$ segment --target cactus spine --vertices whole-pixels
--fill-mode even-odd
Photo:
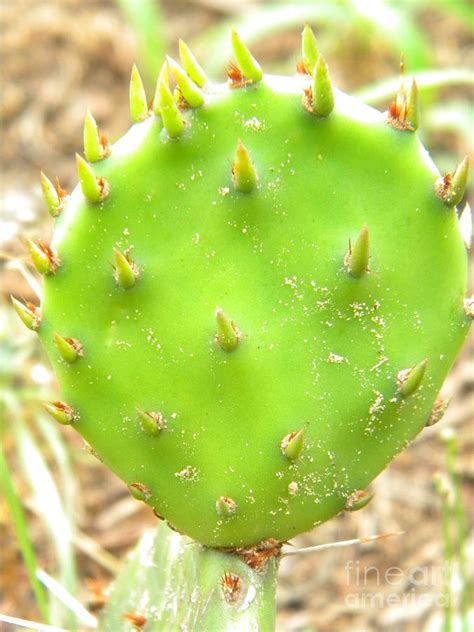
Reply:
[[[472,315],[472,303],[463,303],[466,280],[466,253],[453,206],[461,202],[467,182],[468,160],[442,178],[417,138],[419,99],[416,83],[402,88],[387,113],[381,114],[335,89],[310,27],[304,26],[299,77],[276,78],[266,74],[235,30],[230,33],[236,64],[230,67],[228,83],[213,85],[186,44],[180,42],[180,65],[168,56],[159,75],[151,112],[137,67],[132,70],[129,95],[132,127],[116,146],[106,149],[90,112],[84,124],[85,159],[77,155],[79,186],[68,198],[42,174],[41,183],[48,211],[57,219],[52,246],[28,241],[33,263],[44,276],[44,297],[40,309],[13,299],[14,308],[27,327],[37,332],[55,365],[65,401],[45,404],[53,419],[76,428],[110,468],[123,478],[134,497],[147,503],[179,531],[211,547],[249,547],[272,538],[281,542],[326,520],[343,510],[361,509],[371,498],[365,487],[426,424],[443,381],[466,336]],[[228,599],[232,601],[233,579],[228,576]]]

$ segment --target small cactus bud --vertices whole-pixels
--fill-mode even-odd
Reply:
[[[182,95],[188,105],[193,108],[198,108],[204,104],[204,96],[201,90],[185,72],[179,64],[169,56],[167,56],[168,65],[173,74],[174,75]]]
[[[218,308],[215,313],[217,324],[216,342],[225,352],[232,352],[238,347],[240,339],[240,333],[233,321],[229,320],[222,310],[223,309]]]
[[[436,192],[441,201],[450,207],[458,205],[461,201],[464,195],[466,189],[470,166],[469,157],[466,155],[460,164],[456,168],[454,172],[447,173],[443,178],[438,179],[435,185]]]
[[[203,87],[208,82],[208,78],[192,52],[185,42],[181,39],[179,39],[179,51],[181,63],[185,71],[198,87]]]
[[[153,436],[158,436],[166,426],[166,422],[164,417],[161,413],[153,412],[147,412],[137,408],[137,412],[142,428],[146,434]]]
[[[136,482],[128,485],[128,489],[131,495],[137,500],[144,502],[148,501],[152,497],[149,489],[146,485]]]
[[[117,284],[124,289],[129,289],[134,286],[138,275],[138,270],[136,265],[129,256],[128,252],[122,254],[118,249],[114,248],[115,268],[115,276]]]
[[[216,511],[219,516],[223,518],[227,518],[231,517],[236,514],[237,509],[237,505],[235,501],[231,498],[224,496],[220,496],[216,502]]]
[[[369,233],[367,225],[364,225],[359,234],[353,246],[350,240],[349,243],[349,248],[345,258],[345,264],[352,277],[359,278],[368,271],[369,255]]]
[[[307,73],[313,75],[319,54],[317,47],[316,39],[313,31],[308,23],[306,23],[302,32],[302,53],[303,61]]]
[[[158,77],[152,104],[153,111],[155,115],[161,117],[160,92],[160,85],[163,81],[169,89],[169,69],[168,62],[165,60],[162,65]]]
[[[399,372],[397,378],[398,391],[403,399],[410,396],[420,387],[426,371],[427,363],[427,358],[411,369],[406,369]]]
[[[168,85],[166,81],[160,73],[156,93],[154,104],[155,109],[159,104],[159,111],[161,115],[164,128],[171,138],[177,138],[183,133],[185,125],[184,119],[175,101]]]
[[[450,399],[444,399],[438,398],[435,402],[432,409],[429,417],[426,423],[426,427],[430,427],[434,425],[440,421],[443,417],[450,403]]]
[[[60,354],[64,361],[71,364],[75,362],[79,357],[83,355],[83,346],[77,339],[73,338],[65,338],[55,332],[54,336],[54,340]]]
[[[25,326],[29,329],[33,331],[37,331],[40,327],[41,321],[41,316],[39,308],[32,304],[28,302],[25,304],[21,302],[12,296],[10,297],[11,301],[14,308],[19,317]]]
[[[149,112],[146,95],[142,80],[140,74],[136,65],[134,64],[132,68],[129,90],[130,112],[131,118],[134,123],[142,121],[148,117]]]
[[[346,499],[345,510],[350,512],[359,510],[363,508],[373,499],[373,495],[364,490],[356,490]]]
[[[76,159],[79,178],[82,191],[85,198],[92,203],[97,203],[108,195],[108,186],[106,182],[103,178],[96,178],[96,177],[90,165],[78,154],[76,154]]]
[[[40,182],[44,200],[48,209],[49,214],[54,218],[58,217],[61,212],[62,208],[62,201],[60,197],[56,188],[42,171],[40,174]]]
[[[304,429],[300,429],[302,430],[292,432],[286,435],[283,439],[281,443],[281,450],[284,456],[289,460],[294,461],[298,459],[303,449],[304,443]]]
[[[52,402],[47,402],[43,403],[43,406],[48,413],[58,422],[63,425],[69,425],[76,421],[78,417],[76,412],[70,406],[63,402],[59,401]]]
[[[101,138],[96,122],[89,109],[87,110],[84,121],[83,140],[84,138],[84,153],[88,162],[96,162],[106,157],[110,152],[109,146],[105,138]]]
[[[258,179],[257,173],[248,151],[241,141],[239,139],[238,143],[232,168],[232,179],[235,188],[241,192],[248,193],[256,187]]]
[[[312,109],[315,114],[322,117],[327,117],[334,110],[334,97],[331,82],[329,77],[328,68],[324,57],[320,54],[315,65],[314,69],[312,87]]]
[[[89,162],[95,162],[101,159],[101,146],[98,128],[95,120],[89,110],[87,110],[84,121],[83,140],[84,138],[84,151],[86,158]]]
[[[46,275],[55,273],[59,264],[57,256],[51,248],[41,242],[35,242],[29,239],[26,240],[28,246],[33,265],[40,274]]]
[[[402,58],[400,65],[401,71],[401,83],[395,101],[392,102],[387,113],[387,122],[396,129],[404,131],[415,131],[419,125],[419,93],[416,81],[413,78],[410,90],[405,89],[404,72],[404,63]]]
[[[419,98],[419,93],[418,86],[415,79],[413,79],[411,87],[408,93],[407,102],[407,119],[410,129],[414,131],[418,130],[419,124],[420,113]]]
[[[472,296],[469,298],[464,299],[464,311],[468,319],[473,320],[474,318],[474,296]]]
[[[232,46],[237,63],[240,70],[246,79],[256,82],[260,81],[262,79],[263,75],[262,69],[260,65],[255,59],[236,31],[232,29],[231,36]]]

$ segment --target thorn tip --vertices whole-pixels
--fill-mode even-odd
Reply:
[[[249,153],[247,149],[239,139],[232,167],[232,180],[235,188],[244,193],[249,193],[256,187],[258,179],[258,175]]]
[[[280,446],[282,452],[285,457],[291,461],[296,461],[300,456],[304,446],[304,429],[300,429],[299,431],[294,431],[286,435],[281,442]]]
[[[215,315],[217,323],[216,343],[226,352],[231,352],[236,350],[240,341],[240,333],[234,322],[229,319],[220,308],[217,308]]]
[[[231,37],[232,45],[237,64],[243,75],[246,79],[256,83],[261,80],[263,76],[263,72],[260,65],[253,56],[236,31],[232,28]]]
[[[419,363],[419,364],[412,368],[400,371],[397,376],[397,386],[399,394],[403,399],[407,398],[417,391],[423,380],[426,370],[428,360],[426,358]]]

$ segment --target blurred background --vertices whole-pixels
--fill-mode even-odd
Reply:
[[[78,604],[93,613],[100,608],[107,585],[121,567],[125,555],[156,519],[148,508],[130,498],[125,486],[92,457],[73,430],[55,427],[42,413],[40,401],[57,399],[56,381],[34,335],[23,327],[10,307],[9,294],[37,303],[40,286],[26,255],[24,236],[49,240],[53,225],[40,195],[39,170],[58,178],[69,192],[76,184],[74,152],[82,150],[82,124],[88,107],[112,143],[129,127],[128,84],[132,62],[137,61],[150,97],[166,50],[176,57],[178,37],[185,38],[212,79],[222,82],[231,57],[228,28],[235,26],[268,73],[293,73],[300,54],[300,33],[306,20],[312,24],[336,85],[384,111],[397,91],[400,55],[404,56],[407,75],[416,74],[421,90],[421,137],[442,172],[453,169],[465,153],[473,153],[473,53],[474,9],[471,0],[304,0],[289,2],[246,0],[0,0],[1,51],[0,330],[0,534],[0,614],[49,623],[69,629],[85,629],[87,617]],[[294,542],[301,546],[400,531],[405,534],[368,544],[283,560],[278,600],[278,630],[335,632],[449,630],[445,623],[452,614],[457,626],[470,601],[469,584],[473,550],[472,531],[474,479],[473,443],[474,377],[471,340],[458,360],[442,391],[452,401],[442,422],[426,430],[371,486],[376,498],[362,513],[343,515]],[[44,571],[75,597],[76,615],[57,598],[58,588],[44,589]],[[398,568],[397,580],[387,581],[386,569]],[[0,631],[17,628],[0,620]]]

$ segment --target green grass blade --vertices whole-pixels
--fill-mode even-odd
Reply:
[[[71,464],[70,452],[67,444],[66,444],[59,428],[48,419],[41,415],[37,415],[35,419],[37,425],[47,444],[50,448],[58,468],[60,479],[60,485],[61,495],[65,510],[71,523],[73,523],[75,518],[77,505],[78,491],[76,480]]]
[[[0,443],[0,486],[5,496],[21,552],[38,608],[45,622],[49,624],[49,611],[45,591],[36,576],[36,572],[38,568],[37,560],[34,548],[28,532],[26,517],[21,502],[16,493],[8,463],[7,463],[3,449]]]
[[[447,68],[440,70],[429,70],[412,75],[406,75],[405,84],[410,85],[414,77],[420,89],[433,89],[453,85],[463,85],[474,86],[474,71],[469,68]],[[357,91],[354,96],[371,105],[391,99],[396,95],[400,84],[400,77],[397,76],[390,79],[365,86]]]
[[[58,488],[40,449],[31,433],[21,420],[16,420],[14,433],[16,444],[23,471],[34,494],[34,501],[44,525],[48,531],[52,545],[55,549],[59,570],[59,580],[72,595],[77,593],[77,575],[75,559],[72,543],[72,530],[70,522],[62,503]],[[52,623],[62,626],[65,620],[71,629],[76,629],[76,618],[62,606],[58,608],[58,604],[55,602],[56,612],[59,620],[55,621],[55,613],[51,612]]]
[[[118,5],[122,10],[134,32],[138,44],[139,54],[138,65],[142,73],[143,78],[148,88],[153,87],[164,59],[166,44],[164,32],[164,21],[159,0],[116,0]]]

